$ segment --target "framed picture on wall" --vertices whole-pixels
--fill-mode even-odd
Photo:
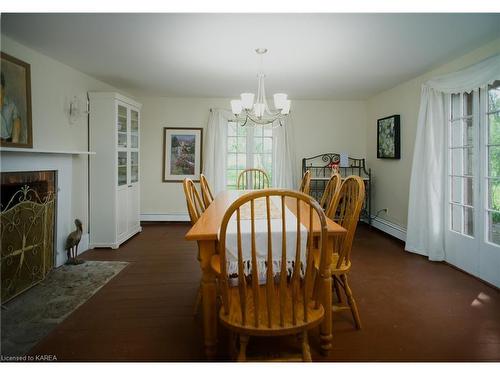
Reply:
[[[164,127],[163,132],[163,182],[182,182],[185,177],[189,178],[196,182],[199,182],[202,164],[202,141],[203,128],[176,128]]]
[[[377,120],[377,158],[388,159],[400,159],[400,115],[394,115]]]
[[[1,51],[0,69],[1,73],[1,92],[0,96],[1,120],[1,147],[7,147],[32,148],[32,130],[31,107],[31,88],[30,65]]]

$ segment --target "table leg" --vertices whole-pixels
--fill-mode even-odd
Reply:
[[[210,264],[210,260],[215,251],[215,241],[199,241],[200,251],[200,264],[202,271],[202,295],[203,317],[203,323],[205,350],[208,359],[213,359],[216,353],[217,337],[216,286],[216,280],[215,275],[211,269]]]
[[[321,353],[327,356],[332,348],[332,338],[333,340],[332,331],[332,282],[330,265],[331,261],[331,257],[328,257],[328,260],[325,274],[321,275],[320,284],[321,290],[322,302],[325,312],[324,318],[320,328]],[[328,249],[334,249],[335,240],[334,237],[329,237],[328,242]]]

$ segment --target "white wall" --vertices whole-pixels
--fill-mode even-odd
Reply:
[[[24,46],[1,34],[1,50],[6,53],[30,64],[31,70],[32,124],[33,134],[33,148],[48,150],[87,151],[87,117],[84,116],[71,125],[68,119],[68,102],[74,96],[78,96],[83,103],[86,98],[87,91],[101,90],[116,91],[116,89],[55,60]],[[73,156],[72,198],[72,217],[81,219],[86,232],[88,226],[87,156]]]
[[[181,183],[162,183],[162,163],[163,127],[206,127],[210,108],[229,108],[229,99],[183,98],[155,98],[138,98],[143,105],[142,112],[141,135],[141,212],[144,218],[162,220],[168,218],[174,220],[183,219],[187,213]],[[302,158],[320,153],[345,151],[357,157],[365,157],[366,139],[365,127],[366,121],[365,103],[361,101],[309,101],[294,100],[292,106],[296,153],[297,158],[295,162],[299,171]]]
[[[422,83],[433,77],[462,69],[500,51],[500,38],[461,57],[391,89],[378,94],[367,100],[367,122],[366,126],[367,142],[367,163],[371,167],[374,178],[374,185],[372,197],[373,201],[372,212],[374,213],[381,208],[388,208],[388,215],[381,214],[380,217],[406,229],[407,221],[409,189],[409,185],[420,100],[420,92]],[[401,160],[376,159],[376,153],[377,119],[389,116],[398,113],[401,117]]]
[[[460,69],[500,51],[499,39],[433,70],[364,101],[294,100],[292,107],[297,158],[296,164],[299,171],[301,158],[325,152],[346,152],[355,157],[365,157],[374,177],[373,206],[372,213],[382,208],[389,208],[389,213],[380,217],[406,228],[409,182],[420,95],[420,85],[431,77]],[[118,91],[112,87],[1,35],[1,50],[31,64],[33,137],[35,148],[61,150],[87,150],[87,135],[86,116],[73,124],[67,119],[68,100],[77,94],[83,101],[87,91]],[[228,108],[229,99],[144,97],[137,100],[143,103],[141,138],[141,172],[142,176],[141,205],[141,214],[185,215],[186,211],[181,183],[162,183],[162,127],[206,127],[210,107]],[[400,113],[402,134],[401,143],[402,157],[397,161],[376,159],[376,119]],[[81,218],[87,228],[87,157],[74,157],[73,195],[72,206],[73,216]]]
[[[500,39],[485,45],[461,57],[363,101],[293,100],[293,123],[297,158],[296,163],[299,172],[302,158],[326,152],[347,152],[354,157],[367,157],[367,167],[371,168],[374,181],[372,195],[372,214],[383,208],[388,208],[388,214],[381,213],[380,217],[404,229],[406,228],[409,190],[409,182],[420,97],[421,84],[432,77],[461,69],[500,51]],[[142,187],[141,196],[141,214],[151,214],[150,219],[156,217],[160,220],[170,215],[171,219],[180,219],[186,212],[181,183],[165,183],[161,182],[162,170],[162,128],[166,126],[205,127],[208,119],[208,114],[211,107],[228,108],[229,99],[185,98],[156,98],[138,98],[144,105],[142,115],[141,146]],[[376,159],[376,120],[393,114],[401,114],[401,160]]]

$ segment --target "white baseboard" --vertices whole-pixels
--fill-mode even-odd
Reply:
[[[140,217],[140,221],[145,221],[143,222],[152,221],[176,221],[189,222],[190,220],[189,215],[187,214],[166,214],[152,213],[150,214],[141,214]]]
[[[400,226],[391,222],[377,217],[372,219],[372,226],[388,234],[401,240],[402,241],[406,241],[406,228]]]

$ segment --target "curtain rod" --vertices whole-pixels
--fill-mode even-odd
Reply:
[[[223,108],[210,108],[209,111],[212,112],[215,110],[218,110],[231,111],[231,109]]]

